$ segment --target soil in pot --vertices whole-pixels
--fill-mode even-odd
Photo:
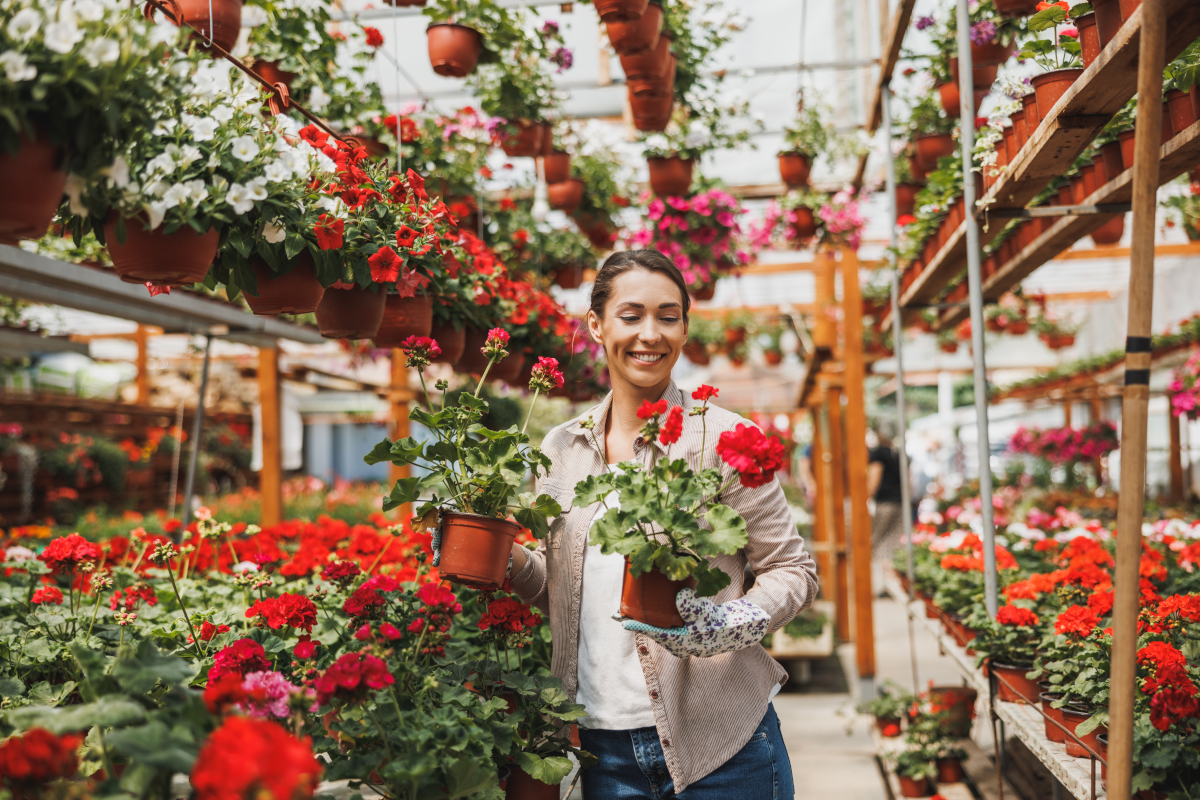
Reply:
[[[932,793],[928,779],[923,777],[918,779],[914,779],[903,775],[897,775],[900,788],[901,797],[916,798],[929,797]]]
[[[563,151],[555,151],[542,157],[543,175],[547,184],[562,183],[570,178],[570,154]]]
[[[442,512],[440,521],[442,533],[441,558],[438,569],[441,577],[456,582],[486,588],[498,588],[504,581],[513,542],[521,527],[515,522],[473,514],[454,512]]]
[[[257,297],[247,291],[243,291],[247,303],[255,315],[302,314],[311,313],[316,310],[325,291],[316,276],[311,255],[305,250],[301,254],[297,263],[288,273],[274,277],[265,261],[257,257],[252,260],[250,265],[255,274],[257,283]]]
[[[594,4],[597,13],[603,22],[626,22],[636,20],[644,14],[648,7],[648,0],[595,0]]]
[[[656,47],[662,29],[663,17],[662,6],[650,3],[640,17],[635,20],[610,22],[606,25],[609,40],[615,52],[621,55],[633,55],[650,52]]]
[[[997,675],[1004,678],[1007,683],[996,681],[998,699],[1008,702],[1030,704],[1036,701],[1040,694],[1040,690],[1036,682],[1024,677],[1031,670],[1032,666],[1018,666],[989,662],[989,669]]]
[[[31,141],[22,137],[20,149],[15,157],[4,151],[0,151],[0,184],[10,189],[0,194],[0,243],[15,244],[21,239],[38,239],[46,234],[61,203],[67,174],[62,168],[66,150],[43,139]]]
[[[1063,743],[1067,737],[1063,730],[1049,720],[1055,721],[1061,725],[1064,724],[1061,708],[1054,708],[1052,703],[1062,698],[1062,693],[1043,692],[1039,694],[1042,710],[1049,719],[1043,720],[1046,737],[1052,742]]]
[[[431,326],[429,336],[437,342],[441,350],[441,354],[432,360],[437,363],[456,364],[463,355],[465,344],[465,329],[457,327],[450,323],[441,324],[435,321]]]
[[[575,211],[579,206],[582,200],[585,186],[583,180],[573,178],[557,183],[549,184],[547,188],[549,204],[554,209],[561,210],[569,214]]]
[[[959,783],[963,782],[965,775],[961,761],[956,758],[938,758],[935,762],[937,773],[937,784],[950,783]]]
[[[462,78],[472,73],[477,65],[482,47],[482,38],[479,32],[469,27],[446,23],[437,23],[427,27],[427,44],[430,63],[436,74],[448,77]]]
[[[402,297],[397,294],[387,294],[382,320],[373,339],[376,346],[382,348],[397,348],[410,336],[429,337],[432,327],[433,295],[418,295],[408,298]]]
[[[649,181],[653,192],[660,197],[676,197],[686,195],[691,186],[694,166],[694,160],[673,157],[652,157],[648,159],[649,175]]]
[[[683,626],[684,622],[676,607],[676,595],[684,588],[695,588],[696,582],[694,578],[681,581],[672,581],[655,567],[635,578],[631,575],[629,561],[627,557],[621,597],[620,612],[623,616],[655,627],[666,628]]]
[[[114,268],[122,280],[129,283],[149,283],[157,285],[191,285],[204,280],[216,255],[220,237],[219,231],[213,228],[201,236],[191,228],[186,226],[166,235],[164,226],[149,231],[145,230],[143,220],[138,217],[125,220],[125,241],[121,244],[116,233],[116,217],[112,216],[105,226],[105,240]]]
[[[778,164],[782,181],[790,188],[801,187],[808,185],[811,168],[811,157],[798,151],[778,154]]]
[[[1096,16],[1096,26],[1098,31],[1100,43],[1102,50],[1115,37],[1122,24],[1119,0],[1094,0],[1090,4]]]
[[[1044,120],[1048,118],[1053,107],[1083,72],[1083,68],[1069,68],[1050,71],[1034,76],[1031,81],[1036,94],[1039,120]]]
[[[927,173],[937,168],[939,159],[953,154],[955,145],[952,134],[928,134],[917,137],[914,144],[916,157],[923,172]]]
[[[236,43],[241,30],[242,0],[177,0],[182,21],[194,29],[192,38],[200,43],[201,47],[206,49],[209,40],[226,51],[231,51]]]
[[[1176,90],[1171,90],[1166,95],[1172,134],[1177,136],[1197,121],[1189,94]]]
[[[1097,246],[1112,246],[1116,245],[1120,242],[1124,232],[1125,222],[1125,214],[1118,214],[1090,235],[1093,241]]]
[[[369,339],[375,336],[383,317],[387,297],[382,291],[374,292],[354,285],[349,288],[340,288],[336,285],[327,289],[315,313],[321,336],[333,339]]]

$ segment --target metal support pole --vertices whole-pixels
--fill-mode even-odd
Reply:
[[[212,340],[213,334],[206,334],[206,340],[200,388],[197,407],[193,421],[188,469],[185,483],[183,505],[181,516],[183,525],[177,534],[181,540],[183,532],[190,523],[192,512],[191,502],[194,490],[200,444],[200,437],[202,429],[205,408],[204,403],[208,382]]]
[[[974,127],[974,97],[970,40],[970,23],[967,0],[957,0],[957,38],[960,92],[960,132],[963,165],[965,214],[970,312],[972,335],[976,420],[982,514],[985,585],[985,604],[989,615],[994,617],[998,608],[997,579],[992,498],[992,477],[990,465],[990,440],[988,430],[987,385],[984,342],[983,303],[981,277],[979,231],[973,213],[975,206],[975,183],[973,169]]]

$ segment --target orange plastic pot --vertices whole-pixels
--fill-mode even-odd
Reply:
[[[994,4],[997,10],[1002,16],[1012,18],[1028,16],[1036,12],[1037,4],[1037,0],[994,0]]]
[[[660,197],[674,197],[686,195],[690,188],[693,176],[694,160],[673,156],[669,157],[652,157],[648,159],[649,175],[649,180],[652,191]]]
[[[1031,92],[1021,97],[1022,109],[1025,115],[1025,122],[1028,135],[1032,137],[1040,124],[1040,120],[1035,93]]]
[[[462,354],[455,364],[455,371],[464,374],[480,375],[487,368],[489,359],[483,355],[482,350],[487,338],[486,332],[472,327],[466,327],[464,331],[464,348]]]
[[[1079,40],[1081,47],[1081,57],[1085,69],[1090,66],[1098,56],[1102,48],[1095,12],[1091,12],[1080,16],[1075,19],[1076,26],[1079,34]]]
[[[901,796],[909,798],[921,798],[930,796],[932,792],[930,788],[928,779],[924,777],[916,779],[901,775],[897,775]]]
[[[563,151],[555,151],[542,157],[543,169],[543,174],[547,184],[552,184],[564,182],[570,177],[570,154]]]
[[[226,51],[230,51],[236,43],[241,30],[242,0],[176,0],[182,19],[176,24],[185,23],[194,29],[192,36],[205,50],[210,37],[212,42]]]
[[[1171,90],[1166,95],[1169,111],[1172,134],[1177,136],[1196,122],[1196,116],[1190,95],[1178,90]]]
[[[1013,50],[1012,43],[1005,45],[997,42],[981,45],[971,44],[972,66],[980,66],[1001,65],[1007,61]]]
[[[1091,196],[1097,190],[1098,186],[1096,174],[1096,168],[1094,163],[1089,163],[1080,168],[1080,174],[1083,182],[1085,197]]]
[[[908,156],[910,172],[915,180],[924,182],[929,170],[925,169],[915,154],[915,144],[914,147],[914,153]]]
[[[961,761],[956,758],[940,758],[935,760],[937,772],[937,783],[959,783],[963,782],[965,774]]]
[[[530,776],[520,767],[513,764],[510,769],[506,785],[504,786],[505,800],[558,800],[560,788],[558,784],[547,784]]]
[[[663,21],[663,10],[659,4],[649,4],[637,20],[608,22],[606,26],[609,40],[615,52],[621,55],[633,55],[650,52],[656,47],[661,33]]]
[[[1122,160],[1125,169],[1130,169],[1133,167],[1135,158],[1135,141],[1136,131],[1132,129],[1117,134],[1120,147]]]
[[[622,590],[620,612],[624,616],[649,625],[662,628],[678,627],[685,624],[676,607],[676,595],[684,588],[695,588],[697,582],[692,578],[682,581],[671,581],[655,567],[635,578],[631,575],[629,561],[627,557]]]
[[[929,134],[918,136],[914,143],[916,158],[923,172],[927,173],[937,168],[939,159],[953,154],[955,145],[952,134]]]
[[[432,360],[438,363],[456,364],[463,354],[465,345],[465,329],[453,325],[434,322],[431,326],[429,336],[437,342],[441,350],[441,354]]]
[[[705,344],[696,340],[690,340],[682,347],[682,353],[691,363],[703,366],[709,364],[711,360],[706,348]]]
[[[1010,115],[1010,119],[1016,140],[1018,153],[1024,147],[1028,139],[1028,134],[1024,111],[1018,111]]]
[[[554,273],[554,283],[564,289],[575,289],[582,285],[583,267],[578,264],[570,264],[557,267]]]
[[[915,207],[915,197],[922,187],[916,184],[904,183],[896,184],[896,193],[897,217],[912,214]]]
[[[640,131],[663,131],[669,123],[674,101],[672,94],[666,93],[659,96],[635,96],[630,93],[629,97],[635,128]]]
[[[1042,709],[1048,719],[1043,719],[1045,735],[1051,742],[1062,743],[1066,741],[1067,737],[1064,731],[1050,720],[1064,725],[1062,709],[1053,707],[1052,703],[1063,697],[1061,693],[1042,692],[1039,696]]]
[[[62,168],[66,148],[53,145],[41,138],[31,141],[22,137],[20,148],[15,156],[0,150],[0,184],[9,190],[0,194],[0,243],[15,245],[20,239],[38,239],[46,234],[62,201],[67,173]]]
[[[802,187],[808,185],[811,168],[811,158],[806,154],[798,152],[779,153],[778,158],[779,171],[783,182],[790,187]]]
[[[284,275],[273,276],[267,263],[260,258],[254,258],[250,265],[255,274],[257,283],[257,297],[247,291],[243,291],[247,303],[255,315],[273,316],[280,314],[303,314],[315,312],[325,292],[316,275],[312,258],[308,251],[304,250],[293,268]]]
[[[479,32],[469,27],[447,23],[436,23],[427,27],[427,44],[430,63],[436,74],[448,77],[462,78],[472,73],[477,65],[482,48],[482,38]]]
[[[958,118],[960,114],[960,97],[961,97],[957,83],[953,82],[948,82],[939,85],[936,87],[941,105],[947,116],[951,118]]]
[[[292,72],[280,69],[278,61],[266,61],[259,59],[254,62],[252,70],[265,80],[271,84],[282,83],[290,90],[293,82],[298,77],[297,73]]]
[[[442,578],[483,588],[497,588],[504,582],[513,541],[521,529],[520,525],[512,521],[459,512],[442,512],[440,521],[442,534],[440,565],[438,569]]]
[[[1027,704],[1033,704],[1041,693],[1036,682],[1025,677],[1026,673],[1030,671],[1031,667],[1020,667],[1011,665],[989,662],[989,669],[1006,680],[1008,684],[997,681],[997,697],[1002,701]]]
[[[1121,240],[1123,236],[1125,224],[1125,214],[1118,214],[1090,235],[1094,243],[1099,246],[1112,246],[1118,244]]]
[[[1142,0],[1118,0],[1119,7],[1122,23],[1128,21],[1136,10],[1142,5]]]
[[[1112,141],[1101,146],[1101,158],[1104,164],[1105,171],[1107,180],[1111,180],[1120,175],[1124,168],[1121,150],[1121,146],[1119,141]]]
[[[628,22],[640,18],[648,8],[648,0],[595,0],[594,4],[597,13],[603,22]]]
[[[660,77],[665,75],[669,65],[670,49],[673,39],[664,31],[660,36],[654,48],[641,53],[618,56],[627,81]]]
[[[996,79],[998,72],[998,65],[973,65],[972,72],[973,89],[990,89]],[[958,58],[953,56],[950,60],[950,70],[951,82],[957,85],[959,81]]]
[[[581,179],[573,178],[557,183],[549,184],[547,188],[549,204],[554,209],[561,210],[569,214],[575,211],[579,206],[583,197],[585,185]]]
[[[1173,129],[1169,106],[1165,99],[1162,105],[1162,112],[1160,130],[1160,136],[1161,144],[1165,144],[1173,138]]]
[[[809,208],[801,206],[794,210],[796,219],[793,225],[793,231],[796,238],[802,240],[810,238],[816,234],[817,228],[813,211]]]
[[[1092,716],[1092,711],[1067,706],[1061,709],[1064,725],[1081,740],[1091,750],[1099,752],[1100,746],[1096,737],[1107,733],[1107,728],[1102,724],[1086,735],[1080,735],[1076,733],[1077,726]],[[1088,750],[1070,737],[1064,737],[1064,744],[1068,755],[1078,758],[1089,758]]]
[[[418,295],[406,298],[396,294],[387,294],[381,322],[373,339],[375,345],[380,348],[397,348],[410,336],[428,337],[431,331],[433,299],[431,295]]]
[[[321,336],[333,339],[369,339],[375,336],[383,317],[387,297],[382,291],[373,292],[355,285],[349,288],[328,287],[315,313]]]
[[[1102,49],[1117,35],[1122,23],[1119,0],[1095,0],[1089,4],[1096,16],[1096,23],[1100,44]]]
[[[186,226],[166,235],[164,226],[149,231],[144,228],[144,222],[139,216],[125,220],[126,235],[124,243],[119,242],[116,233],[116,217],[112,216],[105,226],[105,240],[114,268],[122,280],[129,283],[164,285],[191,285],[204,280],[216,255],[220,237],[219,231],[212,229],[201,235]]]
[[[510,121],[506,125],[517,128],[516,133],[509,133],[505,135],[501,145],[505,154],[510,157],[531,157],[540,155],[543,151],[552,148],[551,128],[548,124],[538,122]]]
[[[1031,81],[1037,98],[1038,114],[1040,120],[1046,119],[1057,102],[1083,72],[1083,68],[1068,68],[1054,70],[1034,76]]]

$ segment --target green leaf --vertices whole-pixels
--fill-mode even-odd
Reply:
[[[698,596],[710,597],[716,594],[730,584],[731,580],[729,575],[721,569],[712,567],[706,562],[697,565],[693,574],[697,581],[695,591]]]
[[[557,516],[562,513],[562,509],[556,501],[547,494],[536,496],[529,492],[519,494],[517,498],[520,507],[514,512],[515,519],[523,526],[529,529],[536,538],[540,539],[545,537],[549,531],[547,518]]]
[[[306,243],[303,237],[299,233],[293,232],[289,232],[286,236],[284,242],[284,249],[288,260],[294,259],[299,254],[306,248]]]
[[[453,762],[444,770],[445,778],[445,793],[452,800],[477,794],[496,784],[497,776],[494,766],[490,763],[482,764],[471,758],[462,758]]]
[[[139,644],[135,656],[119,659],[113,670],[113,674],[123,688],[134,694],[141,694],[149,691],[161,680],[164,684],[171,685],[183,683],[189,680],[196,674],[197,666],[182,658],[163,655],[150,640],[142,640]]]
[[[57,735],[84,730],[97,725],[108,727],[120,727],[145,721],[146,712],[141,704],[122,696],[107,696],[94,703],[58,708],[51,708],[43,706],[32,706],[9,710],[8,721],[21,730],[39,726],[44,727]]]
[[[26,686],[22,681],[15,677],[9,676],[0,677],[0,697],[18,697],[24,694]]]
[[[177,735],[161,721],[153,720],[146,725],[115,731],[105,739],[119,752],[135,761],[175,772],[190,773],[199,749],[198,743],[193,738]]]
[[[1152,769],[1168,769],[1173,765],[1180,752],[1180,745],[1177,739],[1165,737],[1142,749],[1139,754],[1141,765]]]
[[[1027,20],[1027,26],[1030,31],[1035,32],[1040,32],[1056,26],[1063,23],[1067,17],[1067,12],[1059,6],[1053,5],[1035,14]]]
[[[1096,712],[1086,720],[1078,725],[1076,731],[1077,736],[1082,737],[1095,730],[1102,724],[1106,724],[1108,720],[1108,713],[1107,709],[1103,709]]]
[[[546,784],[557,785],[570,773],[572,766],[570,759],[560,756],[553,756],[542,758],[529,752],[521,751],[516,754],[515,763],[531,777]]]
[[[669,548],[661,547],[655,559],[655,566],[671,580],[678,581],[687,579],[699,565],[696,559],[687,555],[677,555],[671,552]]]
[[[1084,14],[1089,13],[1093,10],[1090,3],[1084,2],[1071,6],[1068,15],[1072,20]]]
[[[745,520],[736,510],[724,505],[714,505],[705,515],[705,519],[712,528],[707,537],[710,552],[701,553],[705,555],[731,554],[746,546],[748,538]]]
[[[574,505],[578,507],[587,507],[600,502],[612,492],[612,473],[607,473],[599,476],[591,475],[576,484],[575,491]]]
[[[653,542],[646,542],[629,555],[629,562],[630,572],[633,577],[638,577],[651,569],[660,550],[665,547]]]
[[[406,503],[412,503],[419,499],[422,490],[431,479],[436,481],[436,475],[431,475],[402,478],[397,480],[389,495],[384,501],[383,510],[388,511]]]
[[[363,461],[369,465],[392,461],[392,448],[393,442],[387,438],[375,445],[370,452],[363,457]]]

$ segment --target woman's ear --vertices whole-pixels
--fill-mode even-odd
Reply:
[[[601,324],[599,319],[593,310],[589,310],[587,314],[587,326],[592,339],[599,345],[604,346]]]

